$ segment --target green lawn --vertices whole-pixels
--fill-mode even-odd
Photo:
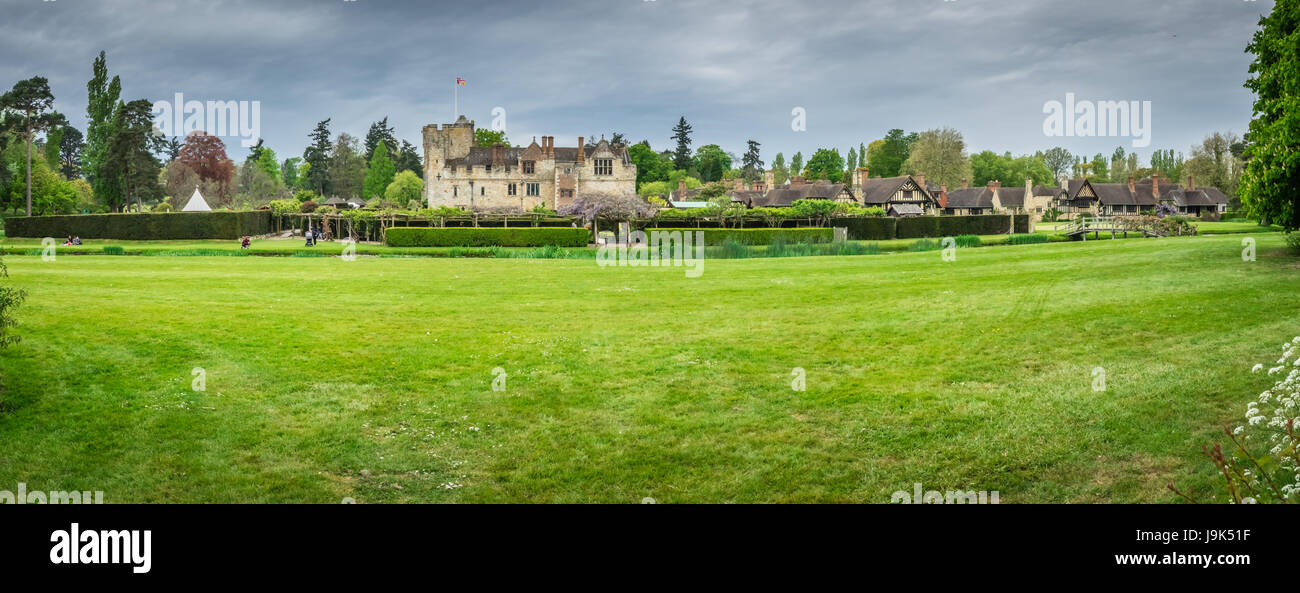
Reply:
[[[1280,343],[1300,333],[1300,259],[1284,254],[1280,234],[1260,234],[1257,262],[1241,261],[1241,236],[1060,243],[959,250],[957,262],[943,262],[939,251],[858,256],[706,261],[702,278],[686,278],[682,268],[600,268],[591,260],[211,257],[8,256],[12,280],[30,292],[20,313],[23,342],[0,354],[0,490],[103,490],[108,502],[450,502],[779,502],[880,502],[920,481],[926,489],[998,490],[1002,502],[1173,502],[1168,481],[1204,497],[1218,484],[1212,467],[1198,452],[1271,381],[1248,370],[1276,357]],[[791,390],[793,368],[806,369],[806,391]],[[206,392],[190,390],[195,366],[206,372]],[[1107,390],[1092,391],[1094,366],[1107,372]],[[494,366],[507,372],[504,392],[492,390]]]

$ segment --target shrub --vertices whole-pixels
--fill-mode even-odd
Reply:
[[[585,247],[590,242],[590,232],[583,228],[545,227],[396,227],[387,229],[384,239],[388,245],[402,247],[431,246],[474,247],[485,246],[526,247],[539,247],[549,245],[561,247]]]
[[[304,203],[309,201],[313,202],[317,202],[319,196],[313,190],[298,190],[293,194],[293,199],[300,203]]]
[[[315,211],[318,206],[316,202],[309,200],[301,203],[299,207],[299,212],[304,213],[311,213]]]
[[[0,350],[21,340],[19,336],[13,335],[11,328],[18,325],[14,315],[27,296],[24,290],[5,285],[0,285]],[[1,257],[0,258],[0,279],[8,276],[7,269]],[[3,249],[0,249],[0,256],[4,256]]]
[[[646,228],[645,232],[663,231],[667,232],[680,231],[684,233],[696,231],[704,232],[705,245],[720,246],[729,239],[741,244],[750,245],[771,245],[779,238],[786,242],[802,241],[812,243],[829,243],[833,238],[833,230],[829,228],[766,228],[720,229],[664,228]]]
[[[162,202],[152,207],[151,212],[158,213],[172,212],[173,210],[172,205],[166,202]]]
[[[104,214],[16,217],[6,218],[6,231],[9,237],[27,237],[32,238],[78,236],[84,239],[157,240],[208,239],[234,239],[247,235],[259,235],[271,232],[271,214],[267,210],[234,212],[226,211],[157,213]]]
[[[1035,234],[1021,234],[1011,235],[1007,240],[1007,244],[1012,245],[1035,244],[1048,242],[1049,238],[1047,235],[1033,233]]]
[[[960,235],[955,238],[955,244],[959,247],[979,247],[981,244],[980,238],[976,235]]]
[[[1300,401],[1300,349],[1300,336],[1283,344],[1283,355],[1266,373],[1277,378],[1275,385],[1247,403],[1244,422],[1231,430],[1224,428],[1224,435],[1232,444],[1225,453],[1219,442],[1202,448],[1203,454],[1209,458],[1223,478],[1229,501],[1236,504],[1300,502],[1300,455],[1296,452],[1300,444],[1300,436],[1295,427]],[[1178,490],[1171,484],[1167,488],[1196,503],[1194,498]],[[1256,364],[1251,372],[1264,372],[1265,364]]]
[[[1289,252],[1294,255],[1300,255],[1300,231],[1294,231],[1286,234],[1285,237],[1286,244]]]
[[[105,255],[125,255],[125,249],[121,246],[117,246],[107,245],[102,247],[102,250]]]

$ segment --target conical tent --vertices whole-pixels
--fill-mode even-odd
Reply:
[[[198,187],[196,186],[194,193],[187,203],[182,209],[182,211],[210,211],[211,209],[201,194]]]

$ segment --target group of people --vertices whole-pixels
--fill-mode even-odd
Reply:
[[[82,240],[77,236],[68,236],[65,242],[64,246],[77,246],[82,245]]]

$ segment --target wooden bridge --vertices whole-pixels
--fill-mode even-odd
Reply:
[[[1100,233],[1107,232],[1114,238],[1121,235],[1126,239],[1129,232],[1140,233],[1147,237],[1163,237],[1165,234],[1158,223],[1146,217],[1097,217],[1077,219],[1059,229],[1058,233],[1066,235],[1072,240],[1086,240],[1089,233],[1094,234],[1094,238],[1099,238]]]

